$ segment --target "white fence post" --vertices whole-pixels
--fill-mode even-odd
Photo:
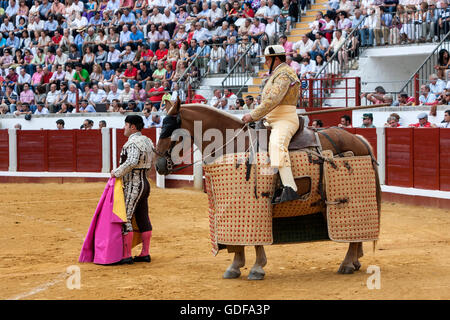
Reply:
[[[385,169],[386,171],[385,160],[386,149],[385,140],[385,128],[383,127],[378,127],[377,129],[376,127],[377,139],[377,162],[379,163],[379,167],[378,168],[380,184],[383,185],[385,184]]]
[[[110,134],[110,129],[108,128],[102,128],[101,132],[102,134],[102,172],[105,173],[109,173],[111,170],[110,166],[110,162],[111,158],[110,159],[111,153],[110,143],[111,139]]]
[[[17,140],[16,129],[8,129],[9,143],[9,171],[16,172],[17,170]]]
[[[160,188],[165,188],[165,176],[158,174],[158,172],[156,172],[156,186]],[[161,130],[161,128],[156,128],[156,134],[155,149],[158,142]]]
[[[194,188],[200,190],[204,189],[203,188],[203,177],[202,158],[202,154],[199,148],[194,145],[193,147],[196,148],[193,155],[194,166],[193,169],[193,174]]]

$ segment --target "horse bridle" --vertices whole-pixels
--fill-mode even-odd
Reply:
[[[159,158],[164,158],[166,163],[166,168],[169,173],[173,173],[182,170],[191,166],[203,160],[197,160],[190,164],[175,168],[173,161],[171,157],[172,150],[175,145],[175,141],[173,141],[170,148],[166,152],[162,153],[153,148],[153,150]],[[181,118],[179,114],[176,116],[172,116],[166,117],[163,121],[163,125],[165,121],[171,127],[167,129],[162,131],[159,138],[166,138],[170,137],[174,130],[181,128]],[[226,146],[238,136],[249,124],[245,124],[229,141],[222,145],[221,150]],[[205,157],[203,158],[210,156],[214,152]]]

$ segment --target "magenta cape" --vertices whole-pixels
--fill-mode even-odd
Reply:
[[[122,260],[123,249],[122,228],[124,221],[117,215],[113,212],[114,202],[114,194],[116,179],[111,177],[107,183],[96,209],[83,245],[79,259],[79,262],[93,262],[97,264],[111,264]]]

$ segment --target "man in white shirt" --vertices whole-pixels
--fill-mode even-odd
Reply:
[[[118,50],[112,45],[109,47],[109,51],[107,57],[107,62],[111,63],[113,66],[113,68],[117,68],[119,65],[121,60],[120,58],[121,52]]]
[[[280,8],[276,5],[274,4],[273,0],[268,0],[267,4],[266,15],[264,18],[268,20],[270,16],[279,16],[280,14]]]
[[[107,101],[110,103],[112,103],[113,100],[120,100],[121,91],[119,90],[116,84],[113,83],[109,85],[110,90],[107,96]]]
[[[255,14],[255,18],[259,18],[264,19],[267,15],[268,17],[268,7],[266,6],[266,2],[265,0],[261,0],[260,4],[260,8],[257,10]]]
[[[195,30],[193,35],[193,39],[194,39],[198,42],[200,42],[202,40],[207,42],[208,41],[212,38],[212,35],[210,31],[203,27],[202,26],[200,22],[196,22],[195,26]]]
[[[49,114],[49,110],[46,107],[45,108],[43,104],[39,104],[38,103],[37,108],[34,113],[35,115],[48,114]]]
[[[50,85],[50,89],[46,96],[45,101],[45,107],[51,110],[49,111],[52,113],[56,112],[55,107],[56,107],[55,103],[59,100],[60,93],[61,92],[57,90],[56,91],[57,87],[55,83],[53,83]]]
[[[19,91],[20,92],[22,88],[23,84],[27,83],[30,84],[31,84],[31,77],[27,72],[26,74],[25,68],[22,67],[20,70],[17,82],[18,87]]]
[[[446,82],[438,78],[439,77],[435,74],[431,74],[429,77],[430,83],[429,85],[431,92],[437,96],[438,96],[443,92],[446,87]]]
[[[277,31],[279,31],[279,26],[277,22],[275,22],[274,16],[269,16],[267,19],[268,21],[265,27],[265,33],[262,39],[262,48],[263,52],[266,46],[275,44],[276,36]]]
[[[158,25],[162,23],[162,15],[159,11],[157,7],[154,7],[152,13],[150,16],[150,22],[156,25]]]
[[[2,24],[0,26],[0,32],[5,33],[9,33],[9,31],[14,31],[14,26],[12,22],[11,23],[7,17],[5,17]]]
[[[311,51],[313,47],[314,43],[306,34],[304,35],[303,35],[301,40],[293,44],[294,57],[301,56],[306,53]]]
[[[219,23],[223,17],[223,13],[221,9],[219,8],[218,7],[216,2],[212,2],[211,4],[211,8],[208,13],[208,15],[206,19],[207,23],[207,26],[210,28],[215,27],[219,25]]]
[[[106,103],[107,97],[106,93],[103,89],[99,89],[98,85],[96,84],[95,83],[92,87],[92,91],[90,92],[88,96],[88,100],[89,104],[91,104],[95,106],[96,104],[105,103]]]
[[[63,51],[59,48],[57,48],[56,51],[55,60],[53,64],[53,67],[54,69],[56,65],[65,65],[68,59],[68,55],[62,52]],[[52,70],[54,71],[56,69]]]
[[[238,98],[232,91],[231,89],[225,89],[224,92],[224,96],[228,101],[228,105],[227,103],[228,108],[233,107],[236,105],[236,101]]]
[[[219,89],[215,89],[214,92],[214,94],[212,98],[209,103],[210,106],[217,108],[219,105],[220,101],[222,97],[221,90]]]
[[[118,0],[109,0],[109,1],[106,8],[103,13],[104,20],[105,18],[106,20],[106,16],[113,14],[120,8],[120,1]]]
[[[130,37],[131,33],[128,29],[128,27],[129,26],[125,25],[122,27],[122,31],[120,32],[119,43],[122,51],[123,50],[124,50],[126,45],[128,45],[129,44],[131,39]]]
[[[151,112],[149,108],[144,108],[143,111],[143,118],[142,116],[144,123],[144,128],[150,128],[152,121]]]
[[[161,18],[161,23],[163,27],[167,30],[168,30],[170,37],[172,37],[176,26],[175,21],[176,21],[176,17],[174,13],[170,11],[170,9],[169,8],[165,8],[164,11],[164,13]]]

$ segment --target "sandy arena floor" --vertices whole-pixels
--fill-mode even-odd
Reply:
[[[407,206],[383,202],[381,233],[376,252],[372,253],[372,243],[366,243],[361,270],[352,275],[341,275],[336,273],[348,246],[333,241],[266,247],[268,262],[265,281],[252,282],[246,279],[255,257],[253,248],[246,248],[247,264],[240,279],[224,280],[222,274],[231,261],[232,256],[224,251],[215,257],[210,253],[209,231],[206,194],[189,189],[157,189],[153,184],[150,199],[150,216],[154,228],[151,246],[152,263],[110,267],[88,264],[78,264],[77,259],[92,216],[105,185],[101,183],[79,184],[0,184],[2,199],[0,210],[0,299],[270,299],[450,299],[450,211],[446,210]],[[81,270],[81,290],[69,290],[66,286],[66,268],[77,264]],[[381,289],[368,290],[366,283],[369,276],[366,271],[369,264],[381,267]]]

